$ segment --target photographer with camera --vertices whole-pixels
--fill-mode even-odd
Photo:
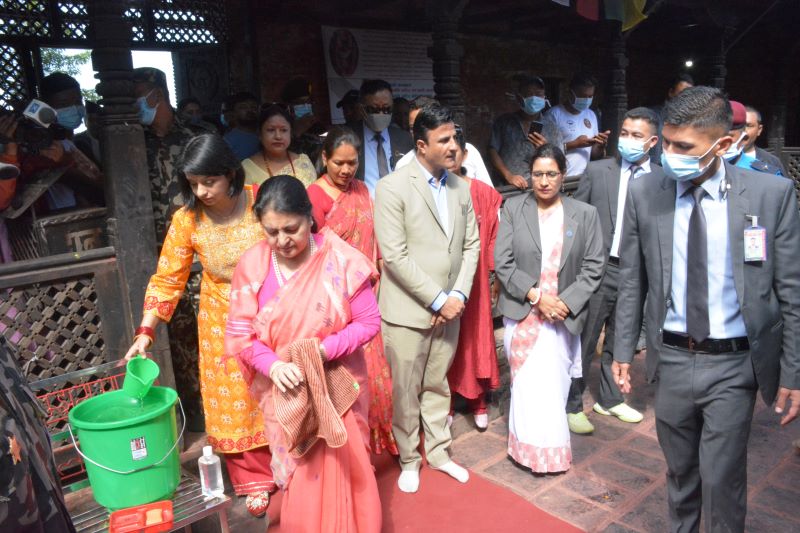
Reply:
[[[57,72],[43,78],[40,88],[42,100],[32,100],[21,113],[3,113],[0,117],[0,142],[5,142],[5,148],[0,158],[0,162],[11,164],[19,168],[24,181],[32,180],[43,172],[57,169],[64,173],[49,187],[43,202],[47,210],[54,211],[84,206],[104,205],[102,175],[98,167],[79,150],[71,140],[75,128],[79,127],[85,115],[80,88],[75,79],[63,73]]]

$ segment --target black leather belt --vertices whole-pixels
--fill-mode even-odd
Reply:
[[[664,331],[662,338],[665,345],[686,350],[697,353],[717,354],[738,352],[750,350],[750,345],[747,337],[740,337],[728,339],[707,339],[701,342],[697,342],[688,335],[666,331]]]
[[[609,256],[608,261],[608,263],[613,264],[611,265],[619,266],[620,262],[618,257]]]

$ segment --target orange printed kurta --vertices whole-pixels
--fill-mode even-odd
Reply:
[[[199,215],[182,208],[174,214],[164,242],[156,274],[150,279],[145,296],[144,312],[154,314],[163,320],[169,321],[186,283],[195,253],[203,267],[198,318],[199,358],[200,384],[208,442],[219,452],[241,452],[268,444],[263,427],[263,418],[257,403],[251,398],[236,361],[231,358],[224,365],[220,364],[224,351],[224,335],[229,305],[230,284],[234,269],[241,255],[264,238],[264,231],[252,211],[253,193],[251,186],[246,185],[244,193],[248,195],[246,213],[238,220],[225,225],[212,222],[202,211]]]

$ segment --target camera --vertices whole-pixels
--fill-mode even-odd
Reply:
[[[11,114],[18,118],[17,126],[13,138],[6,138],[0,134],[0,142],[7,143],[13,142],[18,144],[23,151],[31,153],[37,153],[41,150],[49,147],[54,141],[67,139],[67,130],[58,124],[55,110],[45,103],[34,98],[27,104],[22,112],[14,112],[0,109],[0,116]]]

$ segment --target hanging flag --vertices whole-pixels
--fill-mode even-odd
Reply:
[[[647,17],[642,13],[647,0],[604,0],[604,6],[605,18],[608,20],[616,20],[620,21],[623,32],[628,30],[636,26]]]
[[[599,20],[599,0],[576,0],[576,10],[578,14],[590,20],[597,21]]]

